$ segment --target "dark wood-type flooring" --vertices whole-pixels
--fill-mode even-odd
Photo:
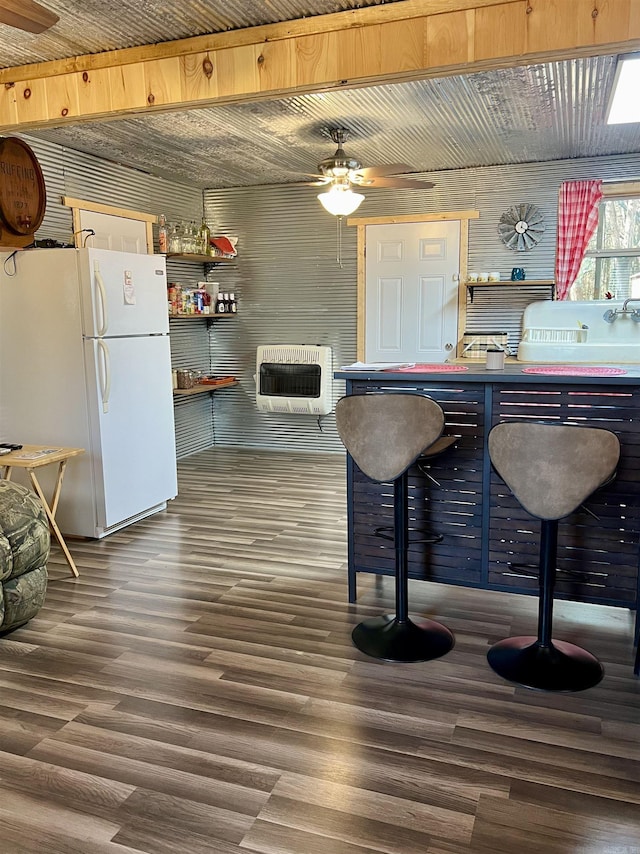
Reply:
[[[504,636],[535,631],[536,598],[417,582],[411,588],[412,609],[444,621],[456,634],[455,650],[438,661],[415,665],[383,664],[362,655],[351,645],[350,632],[361,617],[392,610],[393,582],[360,575],[358,605],[347,604],[344,463],[341,457],[219,450],[196,454],[180,463],[180,496],[166,511],[100,541],[70,541],[81,575],[73,580],[58,550],[53,550],[46,606],[28,625],[0,640],[0,853],[128,854],[257,854],[640,854],[640,682],[632,676],[632,616],[627,610],[558,602],[555,635],[584,644],[603,660],[607,672],[600,686],[579,694],[550,695],[513,687],[491,672],[485,658],[488,645]]]

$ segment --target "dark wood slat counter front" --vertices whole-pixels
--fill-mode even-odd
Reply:
[[[436,483],[415,465],[410,471],[410,539],[419,539],[431,532],[444,535],[438,545],[413,544],[409,551],[409,571],[412,578],[519,593],[538,593],[537,568],[540,523],[525,512],[491,467],[487,452],[487,435],[492,426],[502,421],[532,419],[605,428],[617,433],[621,443],[621,457],[615,481],[595,493],[580,510],[560,522],[556,595],[560,598],[625,607],[638,611],[639,591],[640,487],[640,366],[623,366],[625,374],[603,377],[571,376],[542,376],[524,373],[520,362],[495,372],[474,365],[458,373],[405,373],[397,371],[337,371],[334,377],[346,380],[346,393],[416,391],[429,395],[443,407],[446,419],[445,434],[460,437],[453,449],[432,462],[427,470]],[[349,602],[356,600],[356,579],[359,572],[394,575],[393,545],[375,536],[375,528],[393,525],[392,485],[369,482],[348,457]]]

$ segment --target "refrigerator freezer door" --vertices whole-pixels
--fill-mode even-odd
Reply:
[[[176,463],[169,344],[168,336],[141,337],[85,340],[85,362],[89,386],[89,406],[94,476],[97,486],[97,530],[93,536],[100,536],[122,525],[126,521],[158,508],[177,494]]]
[[[78,259],[83,311],[83,332],[86,337],[114,337],[168,333],[166,265],[164,256],[117,252],[108,250],[85,249],[78,251]]]

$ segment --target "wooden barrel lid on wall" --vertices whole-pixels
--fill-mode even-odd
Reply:
[[[27,144],[17,137],[0,138],[0,246],[13,247],[25,246],[33,242],[35,233],[40,226],[44,217],[46,206],[46,191],[44,178],[39,164],[33,152]]]

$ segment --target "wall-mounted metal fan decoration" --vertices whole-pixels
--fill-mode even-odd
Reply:
[[[33,0],[0,0],[0,23],[31,33],[38,34],[44,32],[58,22],[59,17]]]
[[[342,147],[348,136],[348,131],[344,128],[336,128],[328,130],[329,135],[338,147],[333,156],[326,158],[318,164],[319,174],[312,176],[317,179],[308,183],[312,186],[324,186],[332,184],[362,187],[382,188],[429,189],[434,187],[434,183],[396,176],[412,172],[412,167],[406,164],[398,163],[363,168],[358,160],[347,155]]]
[[[545,230],[544,217],[541,211],[535,205],[525,204],[519,204],[508,209],[500,218],[498,232],[501,239],[508,248],[513,250],[524,251],[531,249],[539,242]]]

